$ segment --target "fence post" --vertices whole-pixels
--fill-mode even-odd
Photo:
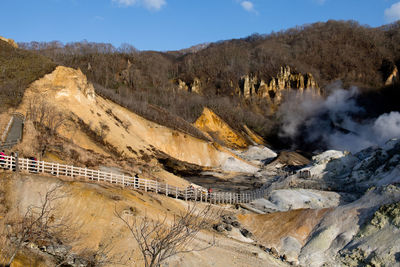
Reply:
[[[145,192],[147,192],[147,179],[145,179],[144,182],[145,188]]]
[[[15,171],[18,172],[19,172],[19,163],[18,152],[15,152]]]
[[[9,156],[7,161],[8,161],[9,170],[13,171],[12,170],[12,158],[13,157]]]
[[[123,173],[122,175],[122,182],[123,188],[125,185],[125,177]],[[111,179],[112,179],[112,178],[111,177]]]
[[[156,180],[155,184],[156,182],[156,187],[155,190],[157,194],[158,192],[158,182]]]
[[[175,187],[176,200],[177,198],[178,200],[178,187]]]
[[[167,183],[165,187],[166,191],[166,196],[168,196],[168,185]]]

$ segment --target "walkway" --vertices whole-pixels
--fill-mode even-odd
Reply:
[[[104,182],[147,192],[153,192],[178,199],[182,199],[186,201],[193,201],[208,202],[216,204],[228,204],[249,203],[256,199],[263,198],[266,192],[267,185],[255,190],[238,193],[228,192],[218,192],[208,193],[206,189],[199,187],[198,188],[192,187],[181,188],[157,181],[122,175],[109,172],[103,172],[99,170],[77,167],[55,163],[31,160],[23,158],[17,158],[9,156],[5,156],[0,161],[1,167],[7,170],[22,171],[37,174],[49,174],[55,176],[61,176],[70,177],[79,180],[89,180],[95,182]]]
[[[18,143],[22,139],[23,127],[25,119],[23,115],[19,113],[14,113],[4,133],[6,136],[4,143],[0,143],[0,148],[11,148]]]

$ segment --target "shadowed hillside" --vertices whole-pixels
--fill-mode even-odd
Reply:
[[[11,106],[17,106],[21,100],[25,90],[29,84],[48,73],[54,70],[56,65],[48,58],[34,53],[17,48],[2,40],[0,40],[0,111],[4,111],[5,108]]]

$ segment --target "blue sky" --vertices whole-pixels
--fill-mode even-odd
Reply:
[[[0,20],[0,36],[14,39],[18,42],[33,41],[47,41],[58,40],[64,42],[80,41],[85,39],[89,41],[111,43],[116,46],[124,43],[128,43],[141,50],[158,50],[162,51],[186,48],[199,43],[245,37],[254,33],[268,33],[282,30],[299,25],[332,19],[339,20],[353,20],[375,27],[400,19],[400,0],[250,0],[246,1],[240,0],[35,0],[0,0],[1,13]]]

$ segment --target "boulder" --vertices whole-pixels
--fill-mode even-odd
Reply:
[[[241,226],[239,222],[237,221],[233,221],[231,224],[233,227],[238,228]]]
[[[224,224],[220,224],[222,223],[218,224],[214,224],[213,226],[213,229],[220,233],[225,231],[225,229]]]
[[[244,228],[243,228],[241,229],[240,230],[241,234],[245,237],[248,238],[252,236],[252,233],[248,230]]]
[[[228,224],[225,224],[224,226],[225,230],[230,231],[232,231],[232,226]]]
[[[271,247],[269,251],[270,253],[273,257],[278,258],[279,256],[279,254],[277,250],[273,247],[272,248]]]

